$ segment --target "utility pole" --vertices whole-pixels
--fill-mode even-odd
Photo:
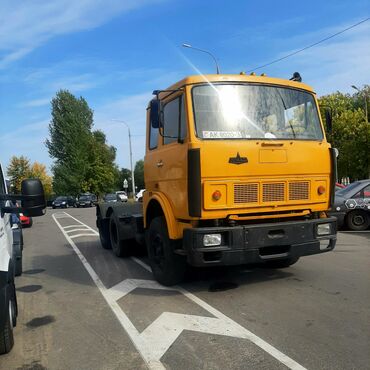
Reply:
[[[127,127],[128,131],[129,142],[130,160],[131,173],[132,183],[133,199],[135,199],[136,190],[135,186],[134,171],[133,169],[132,154],[131,135],[129,126],[125,121],[116,119],[112,119],[112,121],[114,121],[122,123]]]

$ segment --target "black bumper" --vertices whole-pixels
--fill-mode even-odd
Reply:
[[[292,221],[275,223],[229,227],[216,227],[194,228],[184,230],[183,247],[187,256],[188,263],[194,266],[223,265],[236,265],[254,263],[262,263],[271,260],[293,258],[327,252],[334,249],[336,241],[336,219],[333,217],[322,219],[318,219],[302,221]],[[220,246],[207,247],[203,246],[203,238],[205,234],[211,234],[214,233],[221,233],[222,241]],[[318,224],[325,224],[330,223],[330,235],[318,236],[317,231]]]

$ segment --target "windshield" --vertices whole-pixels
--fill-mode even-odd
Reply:
[[[115,200],[117,198],[116,194],[106,194],[105,196],[105,200]]]
[[[92,199],[91,198],[91,196],[85,195],[82,196],[81,197],[80,195],[79,200],[84,201]]]
[[[344,196],[358,187],[359,183],[357,182],[355,182],[350,184],[344,188],[341,189],[336,192],[336,195],[343,197]]]
[[[56,201],[66,201],[67,199],[67,197],[60,196],[56,198]]]
[[[278,87],[244,84],[214,84],[196,86],[192,88],[195,121],[197,136],[203,139],[285,139],[322,140],[323,135],[314,99],[311,94],[298,90]]]

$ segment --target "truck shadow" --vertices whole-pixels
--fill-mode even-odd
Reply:
[[[195,292],[199,287],[202,291],[207,290],[210,292],[219,292],[238,288],[239,286],[252,285],[260,283],[265,283],[271,281],[288,279],[294,276],[294,273],[288,271],[290,269],[276,269],[266,268],[260,265],[241,265],[243,266],[196,268],[190,267],[187,272],[186,279],[182,285],[184,288],[188,288],[193,291],[195,286]]]

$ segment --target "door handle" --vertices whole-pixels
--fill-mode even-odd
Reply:
[[[156,165],[157,165],[158,169],[160,167],[163,167],[164,164],[161,159],[160,161],[158,161]]]

